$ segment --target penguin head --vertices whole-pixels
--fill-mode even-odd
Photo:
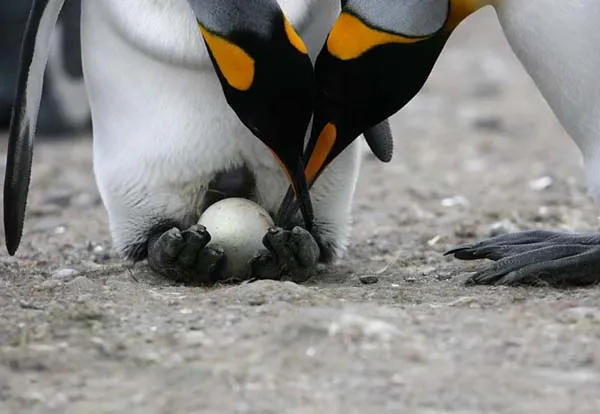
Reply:
[[[224,36],[214,33],[203,27],[201,31],[213,63],[220,80],[228,103],[241,120],[255,135],[276,152],[279,147],[289,147],[293,140],[300,136],[302,142],[312,113],[315,91],[313,68],[304,43],[282,14],[277,14],[272,17],[271,30],[267,38],[259,33],[245,30],[235,30]]]
[[[313,127],[308,147],[309,157],[306,176],[316,178],[324,168],[356,138],[370,128],[394,114],[407,104],[422,88],[453,29],[468,15],[479,8],[485,0],[347,0],[325,43],[315,63],[315,78],[317,89]]]
[[[243,124],[270,149],[285,171],[297,197],[301,199],[305,221],[311,215],[302,159],[307,128],[313,112],[315,95],[314,70],[305,44],[274,1],[252,0],[253,5],[241,4],[237,7],[226,7],[221,3],[215,4],[208,13],[197,13],[201,32],[222,87],[226,100]]]

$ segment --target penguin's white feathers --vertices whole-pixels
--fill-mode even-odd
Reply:
[[[596,201],[600,203],[600,84],[598,80],[600,68],[600,33],[598,26],[600,19],[600,2],[593,0],[552,1],[542,0],[496,0],[493,4],[497,12],[500,22],[508,41],[516,55],[563,126],[582,152],[589,190]]]

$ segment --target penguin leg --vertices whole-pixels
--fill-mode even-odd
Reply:
[[[164,232],[157,232],[151,235],[148,240],[148,263],[154,271],[173,280],[190,284],[205,285],[213,284],[221,279],[226,258],[222,249],[217,246],[207,246],[211,239],[210,235],[204,226],[197,224],[182,231],[176,226]]]
[[[279,227],[273,227],[264,235],[263,242],[267,250],[258,252],[251,262],[253,276],[260,279],[274,279],[289,280],[299,283],[306,281],[312,276],[313,270],[318,261],[320,254],[320,248],[313,236],[304,228],[297,226],[290,230],[286,230]]]
[[[495,261],[491,266],[473,275],[465,282],[470,285],[485,284],[501,284],[505,285],[532,284],[569,285],[574,286],[587,285],[600,282],[600,233],[586,234],[567,233],[543,230],[533,230],[499,236],[476,243],[459,246],[445,253],[461,260],[470,260],[487,259]]]

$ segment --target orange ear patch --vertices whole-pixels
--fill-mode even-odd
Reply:
[[[328,123],[321,132],[313,152],[306,167],[305,172],[308,183],[312,184],[320,170],[323,168],[325,162],[335,143],[337,136],[337,130],[334,124]]]
[[[374,47],[392,43],[404,43],[406,44],[415,43],[431,37],[431,35],[420,37],[407,37],[378,30],[370,27],[357,17],[346,12],[342,12],[332,29],[327,40],[327,47],[329,52],[334,56],[342,60],[349,60],[357,58]]]
[[[230,86],[241,91],[247,91],[253,84],[255,73],[255,60],[241,48],[224,38],[208,31],[200,25],[201,32],[216,61],[218,67]]]

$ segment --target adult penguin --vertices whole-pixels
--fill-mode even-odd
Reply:
[[[318,260],[329,261],[343,254],[349,233],[350,207],[362,155],[357,144],[339,158],[311,191],[312,204],[307,192],[302,156],[306,129],[312,114],[315,90],[312,63],[340,9],[338,0],[164,0],[156,3],[142,0],[82,0],[82,48],[83,70],[92,113],[94,145],[94,174],[108,216],[114,247],[123,257],[136,261],[147,258],[153,270],[176,280],[197,283],[210,283],[220,280],[225,257],[219,246],[208,246],[211,230],[195,224],[203,210],[221,196],[249,197],[274,214],[290,181],[302,207],[303,219],[288,228],[273,228],[264,237],[266,249],[253,258],[252,267],[256,277],[280,278],[285,270],[293,280],[306,280]],[[44,65],[47,58],[49,37],[64,0],[35,0],[23,45],[22,63],[11,126],[4,199],[6,239],[10,255],[15,253],[21,238]]]
[[[597,28],[600,17],[600,2],[593,0],[561,1],[535,0],[346,0],[342,11],[317,59],[315,70],[318,95],[311,138],[306,157],[314,160],[312,174],[316,175],[364,130],[397,112],[417,94],[425,82],[452,31],[467,17],[484,6],[493,6],[509,44],[566,130],[581,150],[590,191],[596,200],[600,201],[600,82],[596,80],[600,62],[600,32]],[[528,231],[493,238],[482,242],[458,247],[446,253],[464,260],[488,258],[497,261],[491,267],[472,276],[467,282],[473,284],[496,283],[514,284],[540,278],[549,282],[580,284],[600,281],[600,234],[569,234],[550,231]]]

